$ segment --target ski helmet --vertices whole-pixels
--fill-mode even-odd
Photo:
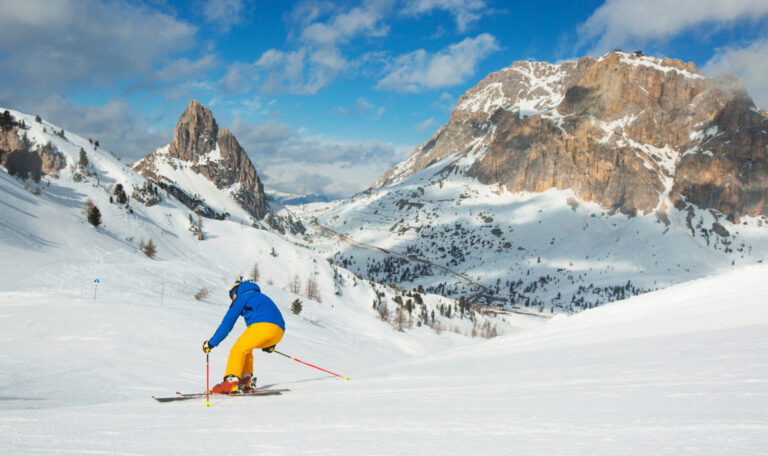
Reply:
[[[239,276],[239,277],[235,282],[228,292],[230,299],[234,298],[233,297],[237,292],[238,287],[244,282],[243,276]]]

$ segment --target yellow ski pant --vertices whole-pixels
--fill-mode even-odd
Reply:
[[[252,350],[259,348],[265,348],[275,345],[282,339],[284,332],[280,327],[272,323],[263,322],[249,325],[231,349],[227,365],[225,377],[229,375],[240,377],[245,373],[249,374],[253,374],[253,359]]]

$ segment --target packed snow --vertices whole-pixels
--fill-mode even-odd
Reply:
[[[141,187],[145,181],[108,153],[88,148],[92,175],[81,181],[72,181],[78,149],[90,143],[67,132],[57,145],[72,166],[39,184],[21,181],[0,168],[0,343],[0,454],[227,454],[247,452],[280,455],[307,454],[741,454],[762,454],[768,442],[768,309],[765,305],[768,265],[742,266],[685,283],[569,316],[561,314],[551,318],[522,314],[477,315],[476,319],[496,323],[503,334],[490,340],[469,335],[470,320],[443,316],[444,331],[423,325],[398,331],[371,308],[379,292],[387,302],[406,292],[362,280],[294,240],[228,220],[203,222],[204,241],[189,232],[189,210],[168,196],[149,208],[131,199],[128,206],[108,202],[114,184]],[[212,335],[227,308],[226,292],[236,275],[249,275],[256,264],[263,291],[276,301],[286,318],[287,333],[277,350],[348,377],[348,382],[275,354],[255,353],[258,384],[290,389],[278,397],[213,397],[207,409],[203,399],[161,404],[150,396],[204,390],[206,369],[201,343]],[[244,327],[239,323],[225,342],[211,353],[211,380],[220,380],[229,349]],[[316,279],[321,299],[309,299],[290,290],[295,278]],[[87,223],[81,208],[88,198],[101,209],[104,223],[97,228]],[[534,207],[518,201],[513,208],[518,222],[538,217]],[[157,243],[157,255],[150,259],[137,248],[140,238]],[[454,302],[440,296],[422,294],[428,310]],[[297,298],[304,304],[298,316],[288,309]],[[39,142],[52,138],[39,125]],[[211,294],[195,300],[194,296],[205,287]]]

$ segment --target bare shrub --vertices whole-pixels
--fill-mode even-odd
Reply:
[[[442,322],[443,321],[438,320],[432,326],[435,332],[439,335],[445,330],[445,328]]]
[[[194,295],[195,299],[199,301],[200,301],[209,297],[210,291],[208,287],[204,286]]]
[[[300,279],[298,275],[294,274],[288,286],[288,291],[294,294],[299,294],[301,291],[301,286]]]
[[[251,277],[252,281],[256,282],[259,280],[260,276],[260,272],[258,266],[258,264],[254,264],[251,271]]]
[[[157,247],[154,243],[151,237],[146,243],[142,240],[139,245],[140,249],[147,257],[152,258],[156,255],[157,251]]]
[[[377,310],[379,317],[382,321],[388,321],[388,317],[389,313],[388,307],[386,303],[382,302],[378,307]]]
[[[317,281],[312,277],[307,280],[305,289],[306,293],[305,295],[308,299],[316,301],[321,303],[321,298],[319,293],[319,289]]]
[[[406,325],[406,315],[402,307],[398,306],[395,311],[392,323],[393,325],[398,331],[403,332],[404,328]]]

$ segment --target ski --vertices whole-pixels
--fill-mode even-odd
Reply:
[[[253,391],[234,394],[211,393],[210,396],[221,397],[265,396],[272,395],[280,395],[289,389],[258,389]],[[157,402],[168,402],[184,400],[205,397],[207,393],[183,393],[177,392],[177,396],[165,397],[160,397],[152,396]]]

